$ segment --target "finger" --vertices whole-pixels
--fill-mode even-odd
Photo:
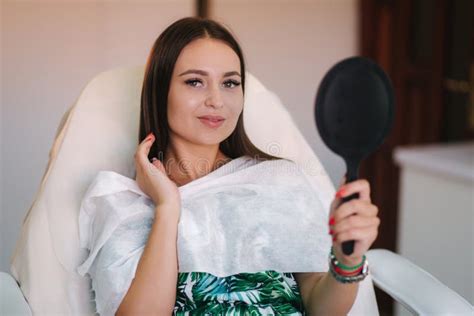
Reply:
[[[338,223],[331,227],[331,231],[335,234],[339,234],[340,233],[345,232],[351,229],[361,228],[378,227],[380,223],[380,219],[375,216],[370,217],[358,215],[356,215],[345,218]]]
[[[370,183],[365,179],[359,179],[352,182],[345,184],[339,189],[338,194],[339,192],[338,197],[340,198],[349,196],[355,193],[359,193],[359,199],[362,200],[371,202],[370,195]]]
[[[154,157],[150,159],[150,164],[147,164],[148,172],[149,170],[150,174],[166,174],[166,172],[162,162],[158,159],[155,157]]]
[[[152,168],[159,168],[159,164],[157,163],[158,159],[155,157],[154,157],[150,159],[150,162],[152,166]]]
[[[341,243],[352,240],[359,241],[363,241],[364,243],[371,244],[376,238],[378,234],[378,229],[374,227],[368,227],[364,228],[357,228],[346,231],[333,235],[333,240],[337,243]]]
[[[330,209],[336,209],[339,205],[340,204],[342,199],[336,194],[336,195],[331,203]],[[337,190],[341,190],[339,189],[345,184],[346,180],[346,175],[344,175],[341,179],[339,183]]]
[[[155,139],[154,135],[151,132],[138,146],[135,155],[135,160],[141,164],[144,165],[149,162],[148,159],[148,155],[151,147]]]
[[[158,169],[163,172],[165,172],[165,169],[162,162],[158,159],[155,157],[154,157],[150,160],[152,160],[152,164]]]
[[[354,199],[340,205],[333,213],[332,215],[334,218],[334,224],[338,223],[345,218],[350,216],[356,214],[368,217],[375,216],[378,214],[378,207],[370,202],[364,201],[358,199]]]
[[[341,204],[342,200],[342,198],[338,196],[337,191],[336,194],[332,202],[331,203],[331,207],[330,205],[331,210],[335,209]],[[342,186],[346,183],[347,177],[345,174],[341,179],[338,186],[337,190],[340,190]],[[332,215],[332,214],[333,213],[329,214]]]

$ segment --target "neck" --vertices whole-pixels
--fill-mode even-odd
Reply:
[[[219,150],[219,146],[218,144],[210,146],[178,146],[174,144],[170,144],[165,154],[164,163],[165,168],[170,179],[175,182],[179,187],[194,180],[204,176],[231,160],[231,158],[227,157]]]

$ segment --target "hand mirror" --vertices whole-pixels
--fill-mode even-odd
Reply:
[[[374,62],[369,59],[361,57],[352,57],[343,60],[332,67],[324,77],[319,87],[316,98],[314,115],[319,134],[326,145],[335,153],[343,158],[347,166],[346,182],[358,180],[358,171],[361,161],[380,146],[391,129],[394,117],[394,92],[389,79],[382,69]],[[343,242],[342,247],[344,254],[348,255],[352,254],[354,246],[354,240]],[[342,203],[358,197],[357,193],[342,199]]]

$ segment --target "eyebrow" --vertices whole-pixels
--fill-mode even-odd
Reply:
[[[208,72],[201,70],[194,69],[190,69],[180,74],[179,76],[181,76],[192,73],[199,74],[204,76],[208,76]],[[236,71],[229,71],[231,72],[226,72],[223,77],[229,77],[227,76],[237,75],[241,77],[241,75]]]

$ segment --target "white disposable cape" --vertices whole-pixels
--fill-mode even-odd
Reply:
[[[180,187],[181,207],[177,241],[179,272],[205,272],[221,277],[245,272],[249,273],[268,270],[283,272],[325,272],[329,269],[327,259],[331,244],[328,228],[327,212],[323,207],[316,191],[311,187],[300,166],[289,160],[284,159],[261,161],[248,156],[242,156],[229,162],[206,175]],[[126,293],[134,277],[137,266],[147,240],[154,217],[155,204],[138,186],[136,181],[112,171],[101,171],[96,176],[86,192],[81,205],[79,218],[81,247],[89,249],[89,255],[77,270],[81,275],[90,274],[97,310],[102,315],[113,315]]]

